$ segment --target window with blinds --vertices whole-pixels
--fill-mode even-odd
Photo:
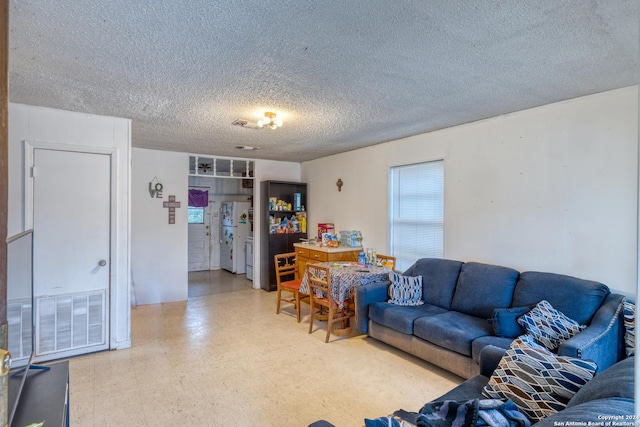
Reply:
[[[404,271],[420,258],[430,257],[441,258],[443,254],[444,212],[444,160],[395,167],[391,167],[390,180],[390,253],[396,257],[396,268],[400,271]]]

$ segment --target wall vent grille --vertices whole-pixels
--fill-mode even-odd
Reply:
[[[36,355],[43,355],[56,352],[79,349],[86,347],[106,344],[106,294],[104,290],[87,293],[80,293],[36,298]]]
[[[8,346],[12,356],[12,361],[16,362],[22,359],[28,359],[32,351],[32,303],[30,297],[29,299],[8,301],[7,306],[8,336]]]

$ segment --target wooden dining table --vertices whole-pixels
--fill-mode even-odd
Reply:
[[[314,264],[322,266],[329,267],[330,271],[332,288],[332,295],[339,308],[343,308],[346,301],[352,299],[355,293],[354,289],[360,286],[364,286],[379,281],[388,280],[389,274],[392,270],[388,267],[372,265],[363,265],[353,262],[314,262]],[[300,288],[300,292],[305,293],[309,293],[308,278],[305,270]]]

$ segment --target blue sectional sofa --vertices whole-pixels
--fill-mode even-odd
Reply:
[[[548,301],[552,306],[580,324],[588,327],[563,343],[556,354],[594,360],[601,372],[625,357],[624,342],[623,295],[613,294],[607,286],[601,283],[557,274],[541,272],[519,272],[508,267],[471,262],[426,258],[419,260],[405,272],[405,276],[422,276],[422,296],[425,304],[417,306],[405,306],[388,303],[389,280],[357,288],[356,303],[357,328],[372,337],[423,359],[467,379],[479,374],[479,355],[483,348],[490,345],[507,350],[517,334],[496,334],[495,324],[491,323],[495,309],[531,307],[543,300]]]
[[[573,425],[604,425],[608,422],[618,422],[612,425],[637,425],[634,416],[634,357],[628,357],[608,368],[598,372],[596,376],[579,390],[568,402],[565,409],[559,411],[533,424],[537,427],[568,426]],[[482,353],[480,365],[480,373],[441,396],[433,400],[433,402],[452,401],[466,401],[472,399],[487,399],[482,393],[483,389],[488,383],[494,369],[498,364],[503,354],[502,350],[488,346]],[[407,421],[412,424],[417,424],[418,412],[411,412],[404,410],[398,410],[394,414],[397,418]]]
[[[637,425],[634,416],[634,369],[635,357],[629,357],[600,372],[590,381],[571,397],[565,408],[533,424],[536,427],[547,427],[581,425]],[[443,395],[428,403],[448,401],[464,402],[473,399],[487,399],[482,393],[484,387],[488,384],[493,372],[503,355],[503,350],[492,346],[487,346],[482,352],[480,359],[480,373],[464,382]],[[393,416],[397,420],[403,420],[412,425],[417,425],[420,411],[415,412],[401,409],[394,412]],[[309,425],[309,427],[334,427],[332,423],[322,420]],[[386,420],[386,416],[382,416],[381,420]],[[390,424],[380,422],[385,426]]]

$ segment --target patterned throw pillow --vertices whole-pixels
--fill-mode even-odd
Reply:
[[[548,352],[550,352],[545,347],[539,344],[538,343],[533,337],[533,336],[527,334],[523,334],[516,338],[521,341],[520,342],[529,346],[530,347]]]
[[[631,302],[625,301],[624,304],[624,315],[625,337],[625,348],[627,357],[633,356],[635,353],[635,304]]]
[[[391,283],[388,289],[388,294],[390,298],[388,302],[394,304],[408,306],[415,306],[425,304],[422,300],[422,276],[412,277],[404,276],[397,273],[390,273],[389,276]]]
[[[527,333],[531,335],[541,344],[552,351],[556,350],[560,344],[585,329],[587,325],[581,325],[569,318],[561,312],[553,308],[551,304],[546,300],[542,300],[530,311],[518,318],[518,323],[524,328]]]
[[[521,411],[534,422],[553,414],[564,409],[569,401],[578,390],[594,377],[598,365],[591,361],[563,356],[558,356],[544,349],[531,347],[517,337],[503,357],[483,390],[483,396],[495,399],[511,399]]]

